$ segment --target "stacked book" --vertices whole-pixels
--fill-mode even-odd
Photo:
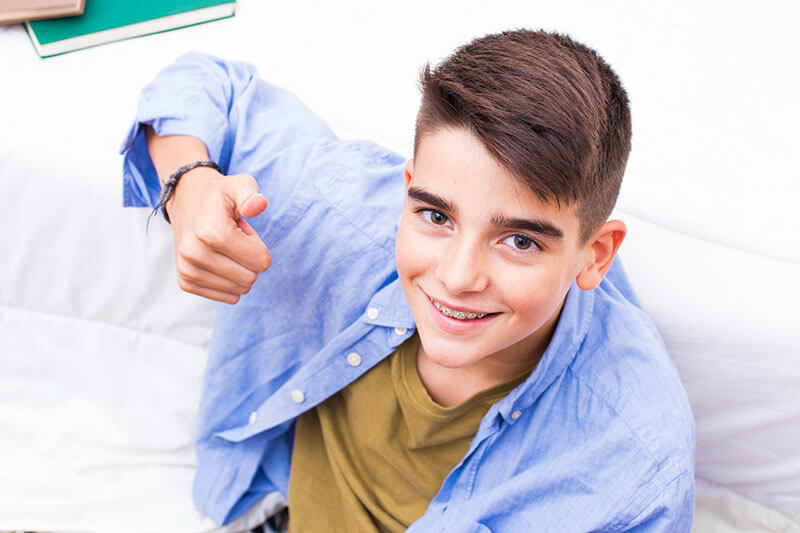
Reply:
[[[232,16],[236,6],[235,0],[1,0],[0,5],[0,24],[24,22],[36,50],[41,57],[46,57],[114,41],[156,33]]]

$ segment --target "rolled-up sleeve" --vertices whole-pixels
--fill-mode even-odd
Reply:
[[[144,125],[150,125],[159,136],[186,135],[196,137],[204,143],[211,159],[220,164],[226,174],[238,172],[254,172],[254,166],[263,165],[296,143],[335,137],[326,124],[294,96],[260,79],[254,66],[246,63],[225,61],[209,55],[193,52],[184,55],[163,70],[142,91],[135,119],[129,129],[121,148],[123,159],[123,206],[153,206],[157,204],[160,192],[160,184],[146,148]]]

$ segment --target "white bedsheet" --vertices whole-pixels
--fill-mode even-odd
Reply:
[[[507,28],[540,27],[567,32],[597,48],[617,70],[631,95],[634,121],[634,147],[617,211],[631,229],[622,254],[627,270],[666,339],[690,395],[697,420],[698,531],[798,531],[800,524],[800,280],[800,177],[793,153],[799,116],[800,6],[795,2],[669,2],[654,6],[632,0],[543,2],[406,2],[389,6],[364,1],[275,3],[243,0],[233,19],[40,60],[20,25],[0,27],[0,189],[4,194],[0,228],[0,530],[119,532],[201,532],[215,527],[192,509],[193,422],[214,306],[176,289],[168,225],[156,218],[145,236],[145,211],[121,209],[119,147],[142,86],[164,65],[190,48],[256,63],[264,77],[297,93],[343,135],[371,138],[409,155],[417,97],[416,74],[427,59],[435,61],[474,36]]]

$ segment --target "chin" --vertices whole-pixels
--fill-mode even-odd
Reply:
[[[426,358],[440,366],[451,369],[459,369],[467,367],[473,364],[482,358],[476,349],[477,347],[475,341],[461,340],[463,341],[454,340],[450,341],[440,338],[436,335],[426,335],[425,329],[419,329],[420,343]]]

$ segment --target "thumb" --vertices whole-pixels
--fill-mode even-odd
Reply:
[[[258,193],[258,186],[254,178],[248,175],[239,175],[231,177],[229,188],[232,197],[235,201],[236,212],[240,215],[247,218],[256,216],[263,212],[267,206],[267,199],[262,195]]]

